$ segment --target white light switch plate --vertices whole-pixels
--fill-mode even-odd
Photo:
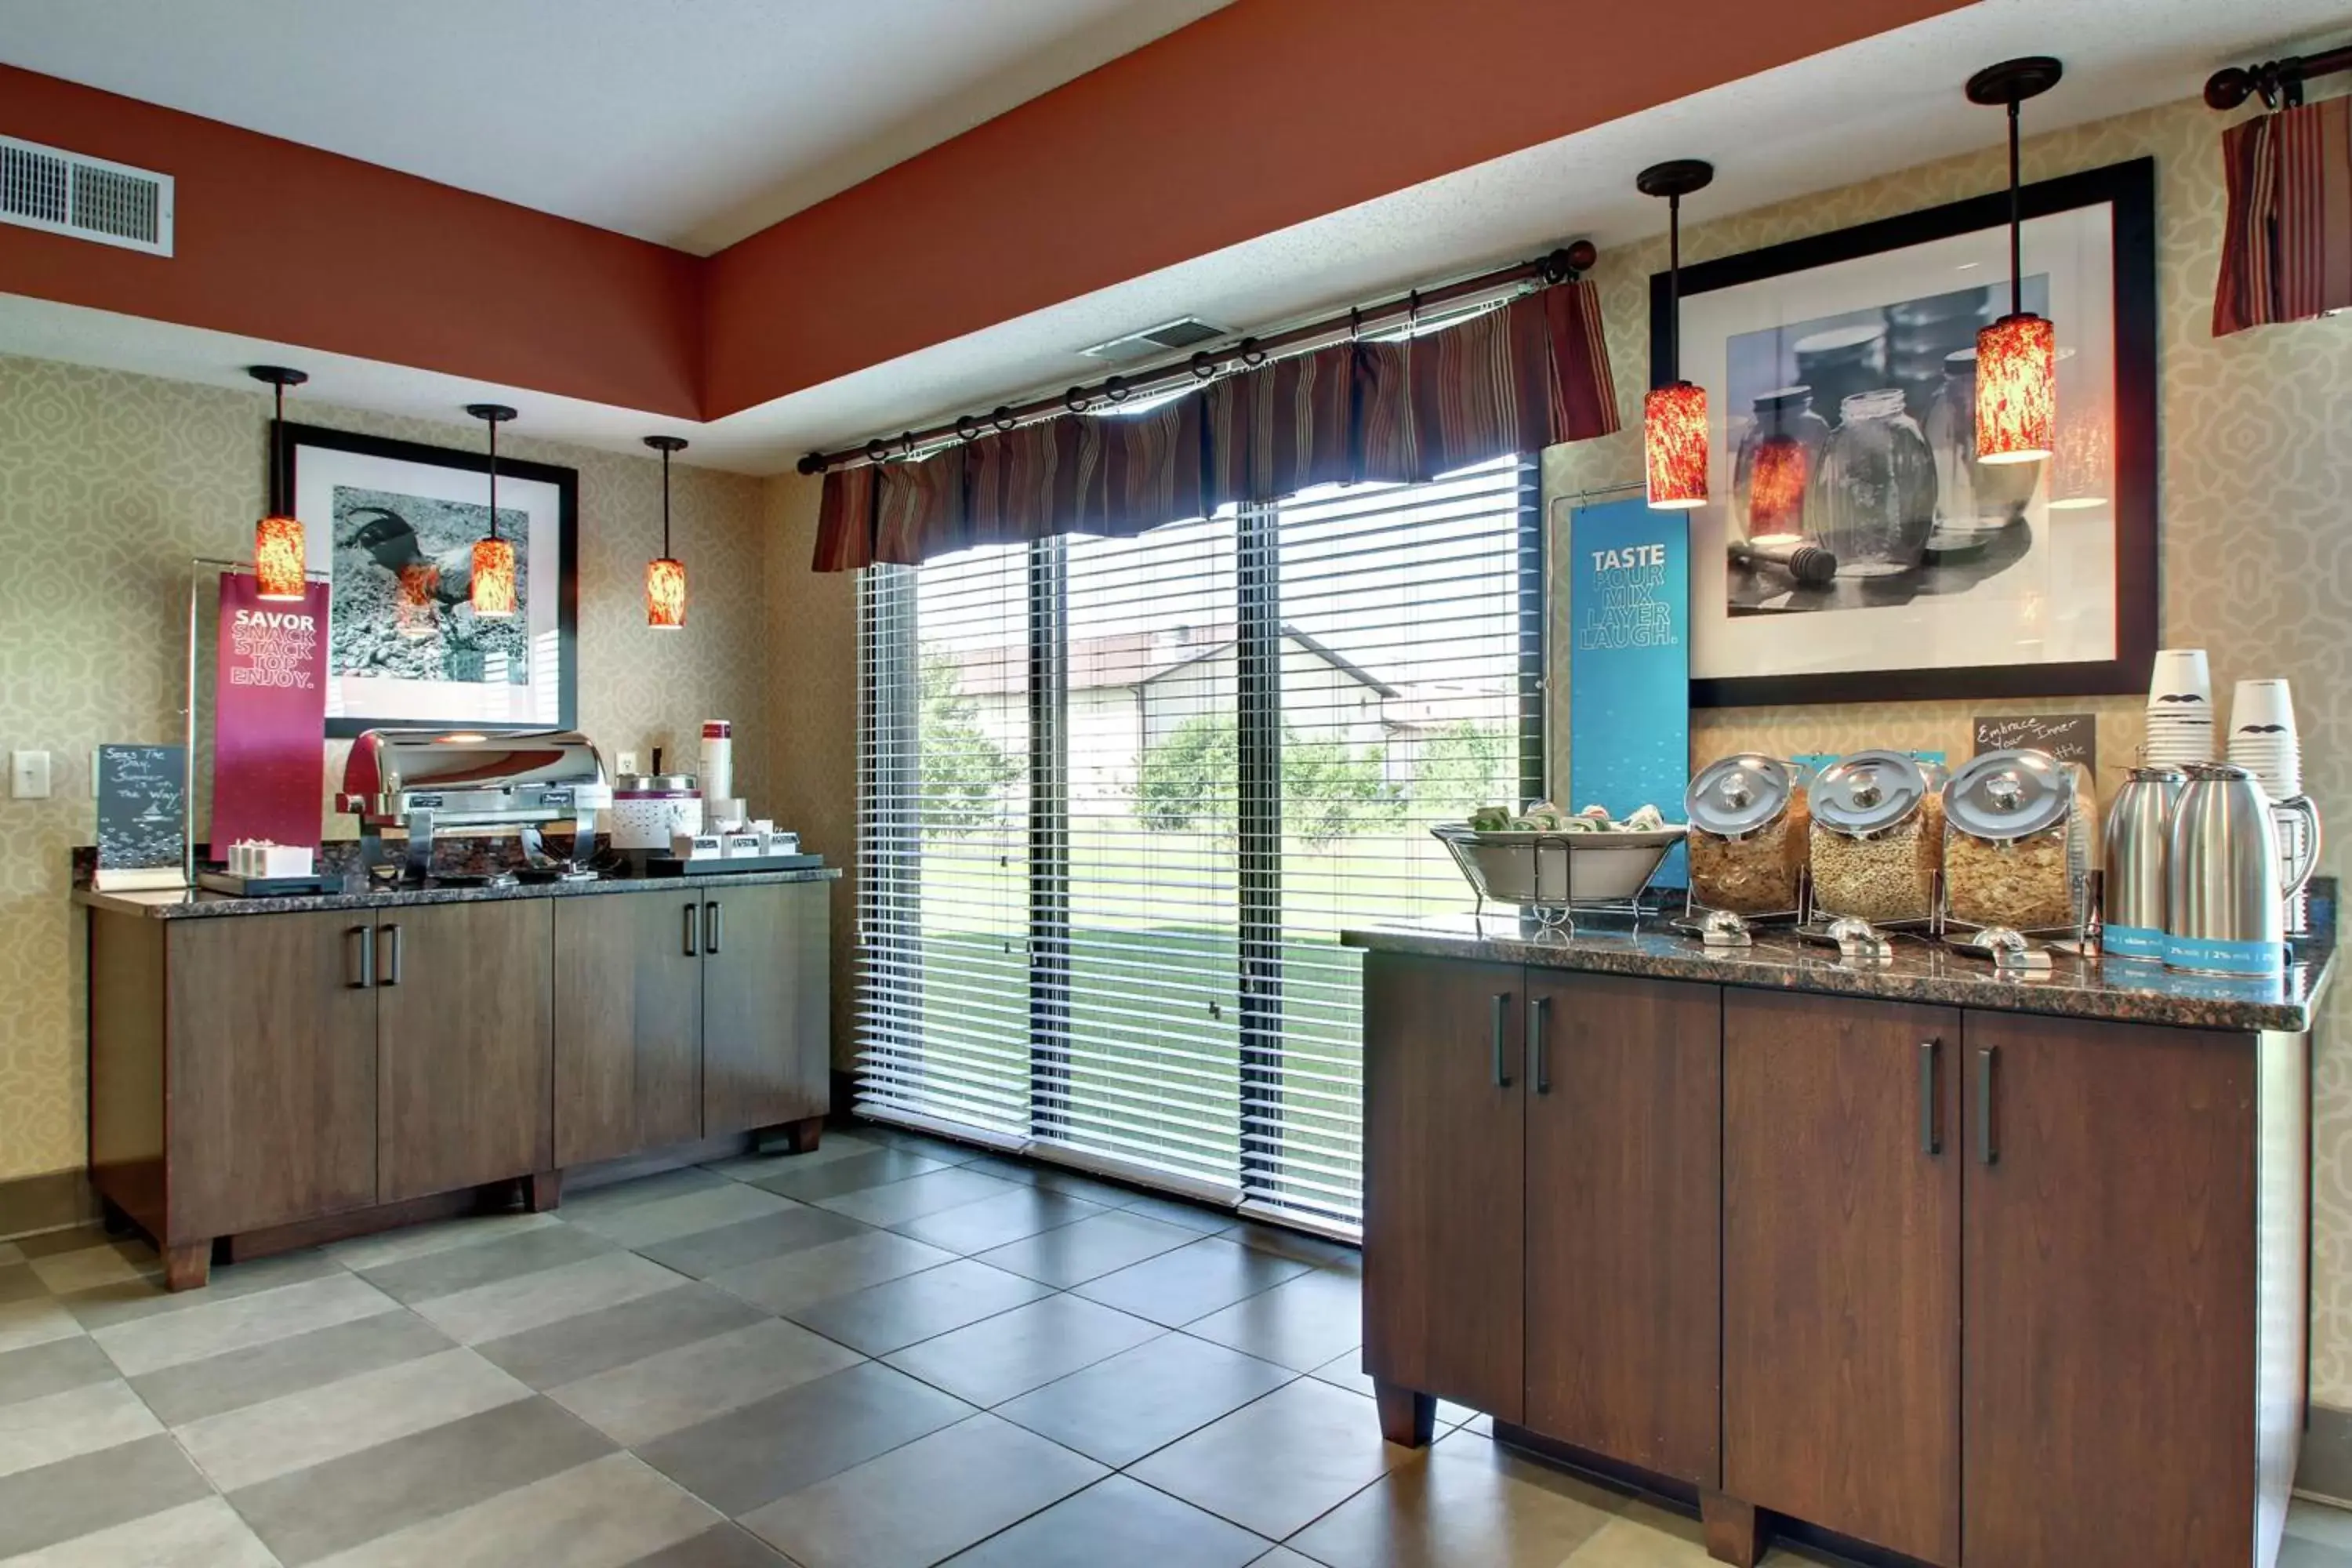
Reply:
[[[48,752],[18,750],[11,753],[11,794],[16,799],[46,799],[51,795],[51,759]]]
[[[638,752],[633,751],[621,751],[617,755],[615,763],[616,773],[621,775],[633,775],[640,773]]]

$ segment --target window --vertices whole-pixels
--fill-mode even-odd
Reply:
[[[879,1116],[938,1124],[1330,1230],[1352,1231],[1361,1214],[1360,955],[1337,942],[1344,925],[1464,908],[1467,892],[1429,826],[1541,790],[1541,549],[1533,462],[1508,458],[1420,485],[1336,489],[1121,539],[1069,538],[867,572],[862,589],[860,1109]]]

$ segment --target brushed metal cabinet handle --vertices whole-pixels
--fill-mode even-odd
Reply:
[[[1530,997],[1528,1015],[1528,1048],[1531,1057],[1534,1090],[1538,1095],[1548,1095],[1551,1088],[1549,1068],[1548,1017],[1550,999],[1547,996]]]
[[[1492,1068],[1495,1085],[1505,1089],[1510,1088],[1513,1082],[1506,1070],[1505,1055],[1505,1039],[1507,1012],[1511,999],[1511,993],[1498,993],[1492,996],[1491,1035]]]
[[[1998,1163],[1999,1150],[1993,1122],[1994,1115],[1997,1048],[1989,1047],[1979,1049],[1977,1062],[1977,1132],[1978,1158],[1980,1164],[1990,1167]]]
[[[1928,1039],[1918,1047],[1919,1076],[1919,1117],[1921,1151],[1930,1156],[1941,1155],[1941,1142],[1937,1121],[1937,1072],[1939,1042]]]
[[[381,927],[386,948],[384,970],[378,981],[384,986],[396,986],[403,982],[404,944],[403,928],[399,923],[389,923]]]
[[[724,936],[723,904],[715,900],[705,903],[706,949],[707,954],[717,955],[722,952]]]
[[[346,931],[348,986],[358,989],[373,989],[375,984],[374,969],[375,958],[374,931],[373,926],[350,927]]]
[[[700,945],[698,921],[698,904],[689,902],[683,910],[683,954],[690,959],[698,956]]]

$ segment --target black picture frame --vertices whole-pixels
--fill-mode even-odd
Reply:
[[[1692,679],[1689,700],[1696,708],[2121,694],[2146,691],[2158,644],[2160,607],[2155,161],[2142,158],[2023,185],[2020,211],[2025,221],[2100,204],[2111,207],[2115,402],[2116,653],[2106,660]],[[1685,298],[2008,225],[2011,205],[2005,190],[1682,268],[1679,291]],[[1671,381],[1665,347],[1675,323],[1667,274],[1651,276],[1652,385]]]
[[[553,721],[483,721],[469,716],[461,721],[466,729],[506,732],[547,728],[570,729],[577,727],[578,665],[578,471],[572,468],[520,459],[501,454],[498,466],[500,478],[544,483],[557,490],[559,521],[556,581],[558,650],[556,682],[558,712]],[[278,445],[278,493],[289,498],[299,496],[299,456],[304,449],[322,449],[488,475],[490,467],[487,449],[446,448],[421,443],[289,422]],[[439,721],[428,719],[331,715],[326,721],[326,737],[350,740],[373,729],[402,727],[432,728]]]

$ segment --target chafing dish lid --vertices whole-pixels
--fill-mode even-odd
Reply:
[[[1748,752],[1721,759],[1701,771],[1686,788],[1685,805],[1689,825],[1719,837],[1738,838],[1772,824],[1788,809],[1795,782],[1790,765],[1775,758]]]
[[[1944,791],[1947,820],[1958,829],[1978,838],[1996,842],[2008,842],[2046,831],[2067,820],[2075,791],[2073,772],[2045,752],[2031,750],[2002,750],[1981,753],[1958,770]]]

